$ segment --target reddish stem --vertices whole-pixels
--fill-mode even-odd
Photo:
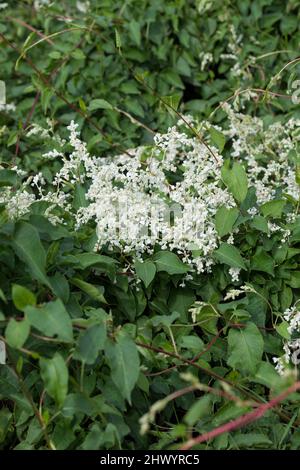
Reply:
[[[300,380],[291,386],[285,391],[279,395],[268,402],[258,406],[255,410],[243,415],[236,419],[232,421],[222,425],[208,432],[198,436],[189,440],[182,446],[181,446],[180,450],[188,450],[196,445],[214,438],[222,434],[233,431],[259,419],[269,410],[275,407],[289,395],[295,392],[300,389]]]

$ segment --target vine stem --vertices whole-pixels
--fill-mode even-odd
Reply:
[[[236,419],[232,421],[222,425],[206,433],[200,435],[194,438],[190,439],[180,447],[180,450],[188,450],[196,445],[214,438],[222,434],[233,431],[242,427],[261,418],[267,411],[272,409],[280,403],[291,394],[299,390],[300,388],[300,381],[297,381],[291,386],[286,390],[268,402],[258,406],[255,410],[245,414]]]
[[[136,340],[135,344],[140,347],[150,350],[154,352],[165,354],[167,356],[175,358],[185,364],[190,365],[196,368],[207,375],[228,385],[237,390],[245,396],[252,399],[258,403],[267,403],[261,397],[257,398],[251,391],[247,390],[243,387],[221,376],[212,370],[202,367],[192,360],[186,359],[183,357],[174,353],[161,348],[156,347],[137,341]],[[284,412],[280,410],[275,410],[278,415],[286,422],[290,422],[290,417]],[[299,426],[300,420],[297,420],[296,425]]]
[[[23,379],[22,375],[18,371],[16,366],[10,354],[8,352],[8,356],[11,364],[11,369],[15,375],[18,380],[21,389],[24,395],[27,399],[41,428],[45,440],[47,444],[47,447],[51,450],[56,450],[54,444],[50,438],[48,433],[47,428],[41,413],[35,403],[32,396]],[[0,336],[0,339],[6,343],[7,343],[4,337]]]

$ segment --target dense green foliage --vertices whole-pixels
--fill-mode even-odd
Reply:
[[[219,240],[211,272],[197,274],[175,254],[157,247],[142,263],[132,254],[103,247],[95,253],[96,231],[93,221],[77,229],[70,213],[63,215],[64,223],[52,224],[45,215],[46,201],[35,202],[21,217],[10,218],[7,204],[0,204],[0,400],[0,449],[176,449],[193,436],[204,433],[252,410],[255,404],[264,403],[288,388],[297,379],[294,368],[280,377],[271,358],[283,356],[283,342],[291,338],[283,313],[298,301],[300,288],[300,232],[299,201],[279,186],[270,202],[259,202],[246,170],[239,162],[231,163],[232,141],[215,126],[202,133],[208,145],[217,147],[224,157],[221,184],[234,200],[233,208],[222,206],[213,217]],[[8,2],[8,7],[0,11],[0,79],[6,83],[7,103],[15,103],[16,111],[0,110],[0,137],[1,151],[0,190],[23,188],[20,176],[13,168],[16,164],[30,176],[41,170],[48,185],[62,163],[41,157],[59,144],[59,136],[67,138],[66,126],[73,120],[78,122],[90,153],[101,158],[144,143],[150,155],[154,131],[162,132],[177,121],[176,110],[207,120],[222,101],[241,89],[253,88],[284,94],[283,98],[259,91],[255,98],[244,103],[250,113],[260,115],[267,124],[298,117],[297,105],[289,100],[297,68],[288,69],[272,80],[288,62],[296,58],[299,39],[299,0],[283,3],[279,0],[234,1],[134,0],[130,1],[90,0],[86,13],[79,10],[76,1],[57,1],[38,10],[32,1]],[[194,448],[233,449],[254,448],[299,449],[299,394],[293,393],[282,405],[267,412],[261,419]],[[85,185],[70,184],[72,210],[87,206]],[[287,159],[299,169],[297,132],[290,138],[295,144]],[[33,122],[46,129],[50,121],[51,133],[27,136]],[[228,126],[225,113],[219,108],[212,123]],[[273,147],[259,157],[263,166],[278,149]],[[240,279],[234,280],[228,268],[240,268]],[[233,288],[241,290],[235,298],[226,297]],[[253,137],[252,147],[261,144],[259,134]],[[206,64],[201,61],[206,53],[213,54]],[[228,242],[228,235],[234,232],[234,244]],[[64,208],[56,208],[56,216],[61,216]],[[182,168],[172,177],[180,179]],[[281,228],[272,232],[272,223]],[[234,54],[234,60],[221,54]],[[247,211],[256,208],[254,216]]]

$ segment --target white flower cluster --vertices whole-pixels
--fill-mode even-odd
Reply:
[[[200,52],[199,57],[201,60],[200,67],[201,71],[204,71],[209,64],[213,62],[213,54],[209,52],[202,52],[204,51]]]
[[[285,342],[283,347],[284,351],[284,355],[281,357],[274,357],[273,361],[276,365],[275,367],[280,375],[285,375],[288,371],[288,364],[299,365],[300,361],[300,338],[294,338],[296,339],[291,339]],[[293,307],[286,309],[283,315],[284,320],[290,325],[286,329],[290,335],[294,335],[300,332],[300,313],[295,304]]]
[[[289,323],[289,328],[288,326],[287,331],[291,334],[292,334],[296,331],[300,331],[300,311],[297,310],[296,306],[292,306],[294,307],[290,308],[285,311],[283,316],[285,320]]]
[[[76,7],[79,12],[84,14],[88,12],[90,8],[90,2],[89,0],[81,1],[78,0],[76,3]]]
[[[241,270],[240,268],[236,268],[232,267],[229,269],[229,273],[231,277],[233,283],[234,282],[238,282],[239,280],[239,275]]]
[[[214,224],[214,217],[218,208],[222,205],[229,207],[235,205],[232,197],[227,190],[220,187],[220,172],[222,157],[218,155],[218,164],[211,156],[206,146],[197,139],[186,134],[173,127],[165,134],[156,134],[155,145],[149,154],[143,147],[110,159],[92,159],[85,155],[77,141],[76,155],[81,154],[79,161],[84,163],[91,183],[85,198],[91,203],[77,212],[77,223],[78,227],[92,219],[97,223],[98,247],[105,244],[122,249],[126,253],[134,252],[138,256],[145,252],[149,254],[153,252],[155,246],[159,246],[163,249],[175,250],[184,260],[201,272],[209,268],[212,263],[211,254],[218,245],[218,238]],[[74,161],[70,160],[61,171],[63,174]],[[215,154],[219,153],[214,149]]]
[[[66,155],[63,148],[66,142],[54,135],[52,124],[48,121],[49,129],[34,125],[29,131],[30,136],[38,135],[44,139],[53,139],[56,148],[43,156],[50,158],[58,158],[62,163],[61,168],[54,176],[50,189],[41,174],[26,177],[17,169],[18,175],[24,179],[21,188],[4,188],[0,195],[0,203],[6,204],[8,216],[14,219],[26,214],[34,201],[44,201],[48,203],[45,215],[55,224],[64,221],[63,213],[71,214],[77,228],[92,221],[96,226],[98,239],[95,250],[106,246],[141,258],[143,253],[152,254],[155,248],[174,251],[198,273],[209,271],[213,261],[212,255],[220,240],[215,228],[215,215],[220,206],[233,207],[235,202],[221,180],[222,157],[215,147],[210,147],[216,157],[212,157],[210,149],[196,135],[189,136],[185,125],[198,126],[191,116],[187,116],[165,134],[156,134],[153,147],[139,147],[117,156],[106,158],[97,158],[89,155],[86,144],[79,139],[78,125],[72,121],[68,128],[70,135],[68,144],[74,149]],[[286,129],[282,124],[276,136],[270,127],[266,130],[259,119],[237,113],[227,106],[230,122],[228,134],[233,140],[233,155],[245,163],[249,181],[256,189],[259,203],[271,200],[282,185],[285,192],[296,195],[295,172],[286,156],[298,139],[298,122],[289,121]],[[87,203],[75,210],[72,206],[73,193],[78,185],[87,189],[85,197]],[[282,243],[290,234],[278,225],[269,223],[269,231],[282,232]],[[239,269],[230,268],[229,272],[233,282],[239,282]],[[234,244],[235,231],[228,235],[227,243]],[[260,152],[267,155],[267,163],[259,161]],[[257,209],[253,207],[248,210],[250,216],[257,214]],[[258,133],[260,142],[256,144]],[[285,144],[281,143],[285,134]],[[204,128],[210,127],[204,122]]]
[[[34,7],[36,10],[40,10],[42,8],[50,5],[51,4],[51,0],[34,0]]]
[[[263,120],[257,117],[253,117],[243,113],[235,112],[228,103],[223,103],[223,109],[227,113],[229,120],[229,129],[223,132],[231,138],[233,150],[232,156],[239,159],[247,164],[247,168],[248,178],[251,184],[255,186],[258,203],[264,203],[272,200],[278,191],[281,190],[298,200],[300,195],[299,188],[296,181],[294,168],[289,158],[291,153],[296,149],[296,145],[300,142],[300,120],[292,118],[285,124],[277,122],[265,127]]]
[[[250,285],[245,285],[241,286],[237,289],[233,289],[229,290],[224,298],[224,301],[229,300],[234,300],[242,294],[254,292],[256,292],[254,288]]]
[[[16,109],[16,107],[14,103],[0,103],[0,112],[14,112]]]

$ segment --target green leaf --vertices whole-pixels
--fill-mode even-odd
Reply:
[[[256,229],[257,230],[267,234],[269,233],[268,224],[265,218],[261,216],[254,216],[251,222],[250,221],[250,226]]]
[[[36,305],[36,298],[34,294],[26,288],[20,285],[14,284],[13,283],[12,290],[12,299],[15,306],[18,310],[23,311],[27,305]]]
[[[300,271],[294,271],[290,276],[290,278],[285,282],[293,288],[300,288]]]
[[[160,325],[164,325],[165,326],[170,327],[173,322],[180,317],[180,313],[176,312],[174,312],[170,315],[162,315],[156,316],[152,318],[150,320],[154,327],[156,327]]]
[[[141,44],[141,28],[140,23],[134,20],[131,20],[129,24],[129,29],[131,36],[133,40],[137,45],[139,47]]]
[[[103,109],[108,110],[106,109],[112,110],[113,108],[113,106],[107,101],[103,99],[95,99],[91,101],[88,107],[88,110],[91,112],[99,109]]]
[[[64,403],[68,390],[68,377],[69,379],[68,369],[62,356],[57,352],[52,359],[40,358],[39,363],[41,372],[41,376],[45,385],[45,388],[47,392],[55,401],[58,406],[60,406]]]
[[[269,439],[267,435],[258,433],[251,433],[247,433],[239,434],[235,434],[234,438],[235,444],[238,448],[243,448],[248,449],[252,447],[266,449],[272,445],[273,444],[271,440]]]
[[[275,263],[272,257],[265,252],[262,247],[259,247],[256,251],[255,255],[251,258],[251,269],[253,270],[265,272],[271,275],[272,276],[274,276],[274,271]]]
[[[215,128],[214,127],[210,127],[209,130],[209,134],[210,132],[211,139],[214,145],[216,145],[220,152],[222,152],[224,148],[226,141],[224,134]]]
[[[176,116],[176,112],[174,111],[177,111],[181,98],[181,94],[174,94],[172,95],[163,96],[162,98],[162,101],[160,103],[160,107],[165,108],[171,116],[175,117]]]
[[[254,379],[253,378],[254,381],[263,385],[271,389],[278,385],[278,383],[280,383],[282,379],[281,378],[273,366],[268,362],[261,361]]]
[[[118,262],[114,259],[108,256],[102,255],[95,253],[81,253],[75,255],[77,260],[79,261],[79,265],[81,269],[85,269],[89,267],[102,267],[105,269],[115,265]]]
[[[199,325],[203,330],[212,334],[217,334],[218,330],[217,329],[217,323],[219,315],[215,308],[214,308],[210,305],[201,305],[197,308],[197,304],[193,309],[196,320]]]
[[[95,267],[100,272],[106,273],[111,280],[114,281],[116,274],[116,265],[119,263],[114,259],[108,256],[102,255],[95,253],[81,253],[74,256],[74,260],[75,262],[79,261],[78,266],[75,266],[76,269],[86,269],[91,267]]]
[[[132,339],[123,332],[121,330],[117,335],[114,342],[110,339],[107,341],[105,349],[105,354],[111,369],[111,377],[113,381],[118,388],[122,396],[131,404],[131,393],[138,379],[140,367],[139,358],[136,346]]]
[[[148,260],[141,262],[137,260],[135,262],[135,268],[138,278],[142,280],[146,288],[148,287],[154,278],[156,273],[156,267],[154,263]]]
[[[65,303],[67,303],[69,299],[70,291],[68,282],[65,276],[59,272],[56,272],[55,275],[50,278],[49,279],[51,283],[53,293]]]
[[[246,267],[243,259],[239,251],[236,247],[226,243],[221,243],[220,247],[214,252],[214,257],[219,261],[232,267],[234,267],[246,270]]]
[[[291,336],[289,332],[288,331],[289,323],[286,321],[282,321],[281,323],[275,326],[275,328],[278,334],[284,338],[288,340],[292,339],[291,338]]]
[[[1,300],[5,303],[7,303],[7,300],[5,295],[2,289],[0,287],[0,300]]]
[[[104,287],[102,286],[96,286],[77,278],[72,278],[69,282],[76,286],[84,292],[90,297],[94,300],[95,300],[101,303],[107,304],[107,302],[103,294],[104,294]]]
[[[15,186],[17,183],[17,175],[15,171],[11,170],[0,170],[0,187],[7,186]]]
[[[286,200],[275,200],[264,203],[260,208],[262,213],[265,217],[270,217],[277,218],[281,217],[283,209],[286,204]]]
[[[101,322],[103,323],[93,325],[80,335],[78,342],[76,354],[81,360],[87,364],[93,364],[96,360],[98,356],[100,350],[104,349],[106,338],[106,326],[105,322]]]
[[[17,321],[13,318],[11,318],[6,328],[5,333],[5,337],[9,345],[13,348],[21,348],[24,344],[29,336],[30,330],[30,325],[29,321],[25,318],[25,319],[21,321]]]
[[[264,342],[261,334],[257,327],[254,323],[248,322],[245,327],[240,329],[232,328],[230,329],[228,337],[228,359],[227,361],[228,365],[247,375],[247,374],[254,375],[261,360],[264,346]]]
[[[86,191],[83,185],[78,183],[75,186],[73,201],[72,205],[75,210],[78,210],[79,208],[86,207],[88,206],[88,202],[86,199]]]
[[[219,236],[222,237],[227,234],[231,233],[233,226],[237,219],[239,215],[239,212],[237,208],[227,208],[223,206],[218,209],[218,210],[215,217],[215,225]]]
[[[248,190],[248,183],[246,171],[242,165],[234,161],[232,168],[229,167],[229,162],[225,162],[222,168],[221,173],[222,178],[225,184],[236,200],[240,203],[242,203],[246,197]]]
[[[62,415],[69,418],[80,413],[90,416],[96,411],[94,403],[92,399],[81,393],[72,393],[66,396],[61,413],[62,411]]]
[[[25,310],[26,316],[32,326],[47,336],[54,337],[54,336],[63,341],[69,342],[73,342],[73,337],[72,324],[69,315],[60,299],[55,300],[39,307],[26,306]]]
[[[171,275],[176,274],[184,274],[189,271],[189,267],[180,260],[176,254],[166,251],[160,251],[154,255],[153,260],[155,262],[156,266],[158,272],[164,271]]]
[[[19,222],[14,235],[14,244],[17,255],[28,267],[34,279],[51,288],[51,285],[46,275],[45,266],[46,268],[46,256],[44,248],[40,240],[38,232],[33,226],[25,222]]]
[[[184,420],[188,426],[192,426],[196,424],[200,419],[210,414],[212,410],[212,398],[210,394],[207,394],[202,397],[197,399],[190,408],[189,410],[184,417]]]

